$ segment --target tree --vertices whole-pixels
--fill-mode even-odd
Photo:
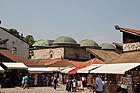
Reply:
[[[19,38],[20,37],[19,32],[15,29],[9,29],[9,33],[10,33]]]
[[[35,43],[35,41],[32,35],[27,35],[25,38],[25,40],[30,46]]]

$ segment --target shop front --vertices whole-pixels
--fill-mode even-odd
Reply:
[[[140,63],[123,63],[119,64],[106,64],[96,69],[90,71],[90,73],[95,74],[97,73],[98,75],[99,73],[102,78],[102,80],[108,79],[107,80],[108,92],[111,93],[140,93],[139,88],[140,90],[139,86],[140,88]]]
[[[10,87],[21,86],[22,77],[27,73],[27,66],[22,63],[7,62],[2,62],[1,66],[3,67],[5,71],[4,72],[2,79],[3,80],[2,87]]]
[[[52,70],[46,67],[28,67],[29,79],[30,81],[29,86],[46,86],[46,80],[48,76],[48,82],[50,78],[51,79]]]
[[[67,82],[69,77],[68,72],[76,68],[77,67],[69,67],[67,68],[66,68],[60,72],[62,76],[62,83],[65,84],[67,83],[65,82]]]
[[[3,78],[4,70],[0,65],[0,85],[3,85],[3,79],[2,81]]]

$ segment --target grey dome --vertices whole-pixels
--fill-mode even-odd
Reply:
[[[64,36],[62,36],[58,38],[52,43],[55,44],[77,44],[77,43],[73,38]]]
[[[99,46],[95,41],[87,39],[83,39],[85,40],[80,41],[80,46],[83,47],[99,47]]]
[[[100,45],[101,49],[105,49],[114,50],[116,49],[114,45],[108,43],[104,43]]]
[[[49,41],[51,40],[44,40],[42,39],[37,41],[31,46],[40,46],[45,47],[49,46],[51,42]]]

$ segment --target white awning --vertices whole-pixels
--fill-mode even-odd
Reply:
[[[77,69],[77,73],[89,73],[89,71],[97,68],[103,65],[104,64],[92,64],[92,65],[82,68],[78,70]]]
[[[65,68],[63,67],[46,67],[48,68],[55,72],[55,71],[58,72],[59,72]]]
[[[62,73],[67,73],[72,70],[76,68],[74,67],[68,67],[70,68],[65,68],[65,69],[60,72]]]
[[[52,70],[46,67],[28,67],[28,72],[31,73],[51,73],[52,71]]]
[[[0,66],[0,73],[4,73],[4,69]]]
[[[96,69],[90,71],[90,73],[100,73],[113,74],[125,74],[125,72],[134,68],[138,66],[140,66],[140,63],[121,63],[119,64],[106,64]]]
[[[27,69],[28,68],[25,64],[21,63],[17,63],[9,62],[1,62],[9,69]]]

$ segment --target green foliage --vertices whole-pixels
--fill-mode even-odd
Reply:
[[[25,38],[25,40],[30,46],[34,44],[35,42],[35,41],[32,35],[27,35]]]
[[[15,29],[9,29],[9,33],[10,33],[19,38],[20,37],[19,32]]]
[[[21,36],[17,30],[12,28],[13,29],[9,29],[8,32],[20,39],[24,40],[26,42],[31,46],[35,41],[32,35],[27,35],[25,38],[22,33]]]

